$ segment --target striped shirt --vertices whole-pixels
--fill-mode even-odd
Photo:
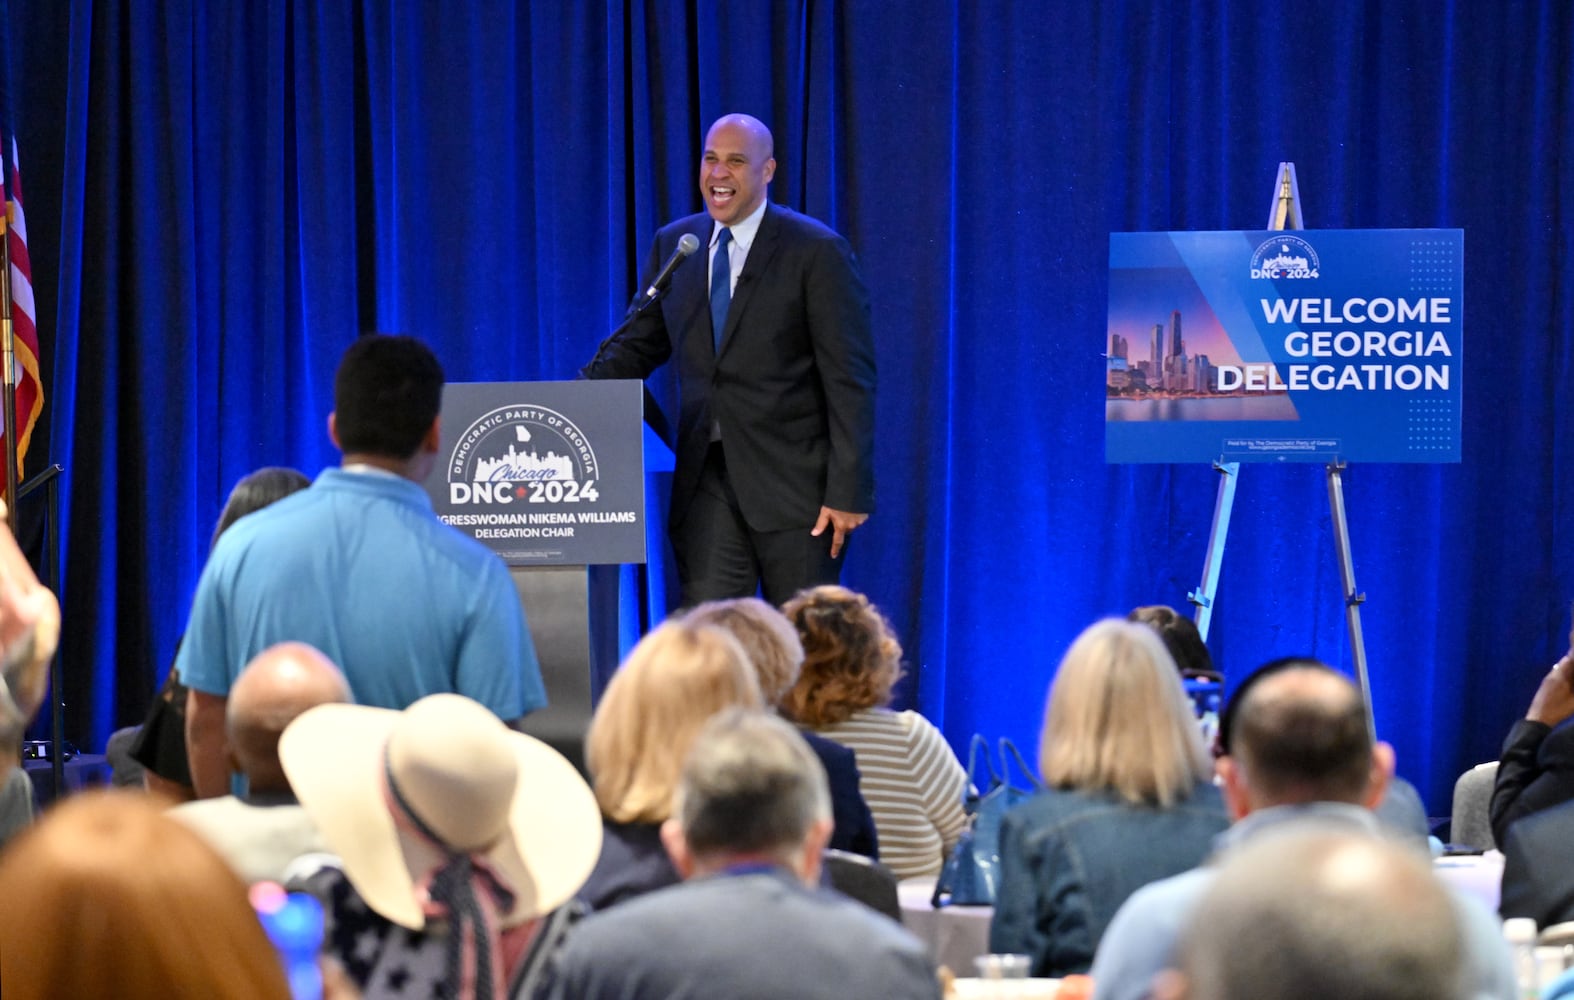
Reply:
[[[863,710],[845,721],[814,730],[821,735],[854,750],[860,774],[860,789],[874,818],[882,862],[891,868],[898,879],[938,876],[945,857],[958,840],[967,822],[962,802],[967,786],[967,774],[938,729],[916,712],[877,708]]]

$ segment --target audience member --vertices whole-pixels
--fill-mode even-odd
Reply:
[[[173,663],[166,680],[129,748],[130,758],[143,766],[143,783],[148,790],[178,802],[194,798],[185,737],[185,713],[188,691]],[[235,484],[220,514],[210,542],[210,553],[222,534],[238,520],[310,485],[310,480],[293,468],[265,467],[245,476]]]
[[[1430,827],[1425,808],[1418,792],[1412,784],[1396,774],[1391,774],[1381,797],[1371,811],[1388,833],[1412,839],[1418,846],[1429,846]],[[1309,662],[1305,657],[1288,656],[1272,660],[1258,667],[1237,686],[1222,715],[1215,748],[1216,757],[1230,755],[1229,725],[1251,688],[1280,671],[1303,667]]]
[[[686,619],[695,624],[720,627],[737,639],[754,667],[766,705],[778,708],[799,677],[804,651],[794,626],[781,612],[756,597],[703,603],[689,612]],[[831,797],[834,826],[829,848],[878,858],[878,840],[872,816],[860,790],[860,776],[854,751],[815,733],[804,731],[804,737],[826,770]]]
[[[314,648],[302,643],[281,643],[260,653],[236,679],[227,704],[227,750],[233,769],[245,778],[247,793],[182,803],[170,813],[205,838],[247,882],[268,881],[283,882],[288,865],[302,855],[327,850],[315,824],[299,804],[280,763],[277,746],[284,729],[301,713],[318,705],[352,701],[348,685],[336,667]]]
[[[1393,752],[1387,744],[1373,742],[1361,695],[1347,678],[1318,661],[1302,660],[1287,665],[1279,660],[1265,666],[1263,676],[1243,686],[1225,712],[1225,734],[1229,753],[1216,761],[1227,805],[1236,822],[1219,841],[1220,857],[1227,860],[1246,845],[1310,828],[1380,839],[1385,829],[1370,810],[1382,797],[1393,771]],[[1092,968],[1097,1000],[1135,1000],[1148,996],[1156,975],[1176,960],[1175,946],[1188,926],[1212,934],[1199,920],[1196,907],[1217,878],[1219,869],[1209,865],[1160,881],[1135,893],[1111,921]],[[1463,936],[1466,973],[1477,996],[1514,998],[1514,977],[1497,920],[1474,899],[1450,893]]]
[[[1183,677],[1222,680],[1224,675],[1215,670],[1208,648],[1194,622],[1166,604],[1135,607],[1127,616],[1127,620],[1147,625],[1158,634]]]
[[[0,978],[6,1000],[160,1000],[173,997],[200,997],[206,1000],[289,1000],[290,993],[280,961],[248,902],[246,887],[212,849],[140,792],[92,791],[66,799],[0,855]]]
[[[1540,683],[1524,719],[1514,725],[1504,743],[1490,805],[1490,822],[1496,844],[1505,845],[1512,824],[1522,817],[1574,799],[1574,724],[1569,721],[1574,715],[1574,629],[1569,636],[1570,649],[1552,667]]]
[[[654,629],[636,645],[610,681],[591,721],[586,740],[587,766],[605,825],[601,856],[579,897],[598,910],[680,880],[660,840],[660,825],[671,816],[682,763],[697,733],[709,718],[726,707],[764,708],[759,686],[741,644],[724,630],[676,619]]]
[[[901,648],[884,616],[864,596],[839,586],[825,585],[801,592],[782,608],[796,628],[805,652],[800,678],[782,702],[783,713],[807,729],[853,750],[860,770],[861,791],[873,815],[883,861],[899,878],[936,877],[967,823],[963,800],[968,791],[967,774],[940,732],[917,712],[888,709],[892,688],[901,675]]]
[[[351,704],[326,704],[307,710],[288,726],[278,746],[289,782],[343,866],[325,868],[295,881],[325,901],[327,948],[367,997],[449,997],[484,1000],[513,994],[541,956],[540,941],[553,939],[550,916],[572,898],[590,871],[599,850],[600,824],[593,795],[571,763],[544,743],[508,728],[483,705],[452,693],[426,696],[402,712]]]
[[[1393,843],[1358,834],[1316,830],[1273,837],[1240,847],[1221,867],[1184,931],[1178,950],[1178,971],[1163,975],[1155,992],[1163,1000],[1295,1000],[1308,997],[1348,1000],[1466,1000],[1463,938],[1449,893],[1420,856]]]
[[[110,768],[110,787],[119,788],[144,789],[148,788],[146,768],[131,756],[131,748],[140,737],[142,726],[129,726],[115,730],[106,740],[104,752],[105,762]]]
[[[308,642],[341,667],[359,704],[400,709],[431,693],[454,692],[473,698],[505,720],[516,720],[546,702],[539,671],[517,591],[504,564],[493,552],[437,519],[422,484],[438,458],[443,371],[427,347],[413,338],[370,334],[346,350],[336,375],[328,435],[343,454],[342,467],[325,470],[311,487],[242,520],[222,536],[199,581],[189,625],[176,665],[188,688],[187,743],[196,791],[205,798],[227,791],[223,746],[224,702],[237,674],[256,653],[283,640]]]
[[[922,944],[895,923],[817,884],[821,853],[832,825],[823,769],[794,728],[774,716],[733,710],[712,719],[697,737],[683,767],[675,816],[662,827],[662,838],[686,881],[586,919],[571,933],[557,959],[548,996],[554,1000],[809,1000],[856,997],[939,999],[939,985]]]
[[[1040,767],[1046,788],[1006,814],[1000,828],[1000,888],[989,940],[992,952],[1031,955],[1034,975],[1052,977],[1086,972],[1106,926],[1120,905],[1139,887],[1197,865],[1228,822],[1217,790],[1211,783],[1211,765],[1176,666],[1156,634],[1147,626],[1111,619],[1092,624],[1073,642],[1059,666],[1048,695],[1040,747]]]
[[[59,639],[60,613],[56,596],[40,584],[9,530],[0,523],[0,771],[4,771],[4,782],[0,786],[0,847],[33,821],[33,787],[21,763],[21,743],[27,727],[43,702],[48,682],[48,667]],[[5,504],[0,501],[0,522],[6,517]]]

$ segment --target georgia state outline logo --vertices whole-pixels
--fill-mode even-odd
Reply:
[[[473,421],[457,439],[445,468],[451,502],[456,505],[595,501],[599,468],[594,449],[581,429],[559,411],[531,404],[514,404],[493,410]]]
[[[1298,279],[1314,279],[1319,277],[1320,262],[1316,252],[1308,242],[1295,236],[1279,235],[1260,244],[1253,253],[1250,266],[1250,277],[1255,280]]]

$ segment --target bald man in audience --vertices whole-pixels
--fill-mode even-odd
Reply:
[[[1266,838],[1240,848],[1225,861],[1182,935],[1176,969],[1160,975],[1154,994],[1162,1000],[1298,1000],[1309,997],[1345,1000],[1466,1000],[1465,943],[1450,895],[1421,855],[1396,843],[1356,833],[1311,830]]]
[[[247,790],[244,796],[228,796],[182,803],[170,812],[210,842],[246,882],[281,881],[290,862],[303,855],[328,850],[309,817],[297,801],[278,757],[278,739],[295,717],[320,704],[353,702],[345,677],[322,653],[305,643],[287,642],[267,648],[246,666],[231,689],[226,708],[227,755],[234,770],[246,778]]]
[[[1362,696],[1349,679],[1325,664],[1310,659],[1266,664],[1244,682],[1226,713],[1222,741],[1228,752],[1217,761],[1225,801],[1235,823],[1219,837],[1214,858],[1202,867],[1153,883],[1131,896],[1114,917],[1100,942],[1091,971],[1097,1000],[1138,1000],[1152,996],[1156,976],[1176,960],[1176,945],[1188,928],[1198,927],[1197,906],[1219,876],[1218,864],[1249,845],[1309,829],[1381,840],[1389,835],[1371,810],[1381,800],[1394,771],[1393,748],[1372,739]],[[1514,977],[1498,919],[1476,900],[1453,892],[1448,893],[1461,929],[1466,980],[1476,997],[1515,998]]]

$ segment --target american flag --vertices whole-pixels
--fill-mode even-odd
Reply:
[[[12,135],[6,165],[7,210],[10,221],[7,238],[10,257],[10,283],[16,366],[15,426],[19,428],[16,445],[18,473],[20,477],[33,430],[43,409],[44,399],[39,360],[39,347],[25,216],[23,209],[21,177],[16,140]]]

